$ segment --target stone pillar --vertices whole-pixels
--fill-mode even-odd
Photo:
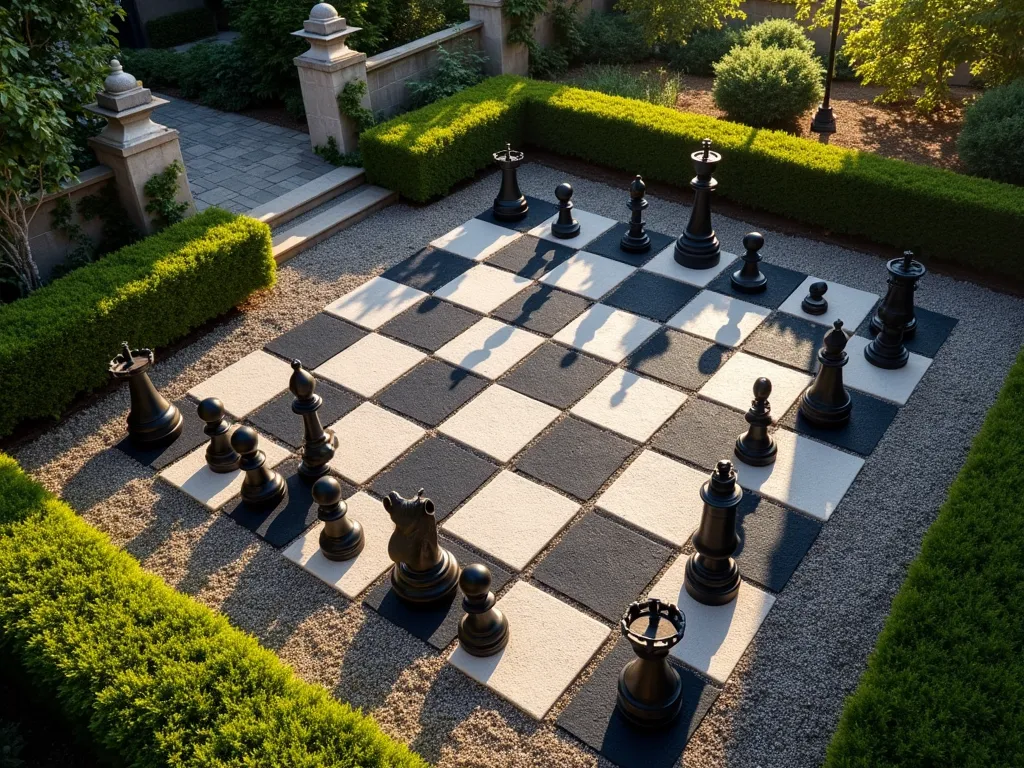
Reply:
[[[524,76],[528,74],[529,64],[529,56],[527,46],[523,43],[509,43],[507,38],[512,22],[504,13],[502,0],[463,0],[469,7],[470,21],[483,21],[482,36],[483,51],[488,58],[487,73],[491,75],[510,74]]]
[[[345,38],[362,28],[347,26],[345,18],[339,16],[335,8],[327,3],[319,3],[312,8],[309,19],[303,22],[304,29],[291,33],[306,40],[310,45],[310,49],[292,61],[297,65],[312,147],[326,146],[330,137],[334,138],[341,153],[354,151],[358,143],[358,127],[351,119],[341,114],[336,98],[348,82],[355,80],[367,81],[366,66],[366,55],[346,47]],[[368,89],[361,102],[364,107],[371,108]]]
[[[169,101],[152,95],[149,89],[141,87],[133,76],[123,71],[119,62],[115,59],[110,62],[111,74],[104,80],[104,89],[97,94],[97,101],[85,108],[90,112],[106,119],[107,125],[101,133],[88,140],[99,161],[113,170],[119,197],[131,220],[144,234],[153,233],[156,228],[154,217],[145,210],[148,201],[143,186],[154,176],[163,171],[176,160],[184,166],[179,144],[178,131],[154,122],[150,117],[153,110]],[[189,205],[187,216],[196,212],[186,173],[179,175],[176,199]]]

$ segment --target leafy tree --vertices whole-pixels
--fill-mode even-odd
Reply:
[[[917,98],[919,109],[930,111],[949,99],[948,81],[959,63],[970,62],[972,74],[992,85],[1005,84],[1024,75],[1024,0],[873,0],[862,5],[848,0],[844,2],[842,26],[847,35],[843,49],[863,83],[883,86],[886,91],[877,99],[883,103],[907,100],[916,86],[923,86],[923,95]],[[825,0],[819,5],[810,0],[795,0],[799,18],[811,18],[814,26],[827,27],[831,25],[835,0]]]
[[[646,41],[650,46],[659,43],[684,43],[697,29],[716,29],[721,27],[723,18],[745,18],[746,14],[740,10],[741,0],[620,0],[616,7],[628,13],[641,27]]]
[[[116,0],[5,0],[0,6],[0,279],[14,282],[23,295],[41,286],[39,272],[32,257],[28,239],[29,226],[40,207],[43,196],[77,173],[73,160],[75,152],[74,126],[82,114],[82,105],[91,102],[108,71],[107,64],[116,47],[114,19],[123,13]]]

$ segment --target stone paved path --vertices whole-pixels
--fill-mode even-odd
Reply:
[[[212,205],[238,212],[250,210],[332,170],[333,166],[313,154],[307,134],[240,115],[218,111],[175,98],[155,114],[157,121],[179,130],[181,148],[196,206],[200,211]]]

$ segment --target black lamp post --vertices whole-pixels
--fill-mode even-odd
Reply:
[[[836,132],[836,122],[830,102],[831,87],[834,74],[836,47],[840,21],[842,0],[835,0],[835,7],[832,25],[824,98],[810,126],[811,131],[822,134],[826,133],[830,134]]]

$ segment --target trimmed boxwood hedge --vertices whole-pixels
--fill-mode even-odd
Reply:
[[[232,627],[224,617],[177,592],[152,575],[24,473],[13,459],[0,453],[0,652],[34,688],[49,699],[112,764],[141,768],[173,766],[257,766],[264,768],[427,768],[424,760],[384,735],[371,719],[334,700],[324,689],[300,681],[273,653],[262,648],[252,637]]]
[[[1018,279],[1024,278],[1020,241],[1024,228],[1024,188],[827,145],[775,131],[761,129],[553,83],[501,76],[371,129],[361,136],[361,149],[368,178],[415,201],[426,201],[446,193],[458,182],[491,165],[491,154],[510,140],[682,186],[694,175],[689,155],[708,136],[725,156],[717,171],[720,195],[742,204],[779,214],[838,233],[857,235],[896,248],[920,247],[927,257]]]
[[[20,300],[0,308],[0,436],[10,433],[19,422],[34,417],[57,416],[79,393],[103,384],[108,378],[107,366],[124,339],[136,347],[158,347],[171,343],[207,321],[228,311],[256,290],[274,285],[275,269],[269,228],[256,220],[212,208],[72,272]]]
[[[146,30],[151,48],[167,48],[211,37],[217,34],[217,28],[215,18],[212,12],[205,7],[177,12],[156,18],[146,23]]]

